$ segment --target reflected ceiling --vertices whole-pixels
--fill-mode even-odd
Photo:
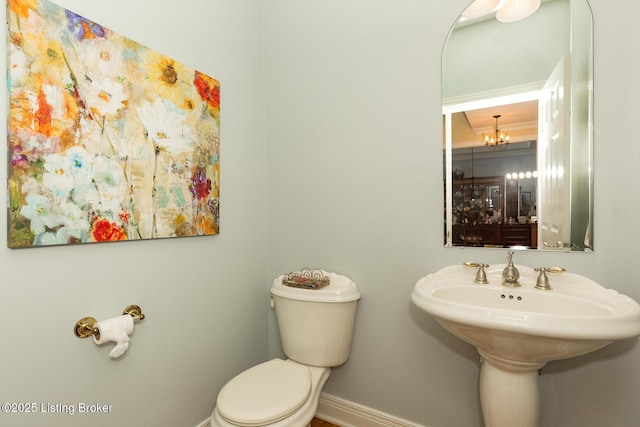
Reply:
[[[495,120],[494,115],[501,115],[498,122],[500,131],[509,133],[511,143],[530,141],[536,141],[538,133],[538,101],[529,101],[509,105],[490,107],[481,109],[465,111],[464,113],[454,114],[452,123],[453,131],[452,149],[483,145],[483,134],[493,134],[495,126]]]

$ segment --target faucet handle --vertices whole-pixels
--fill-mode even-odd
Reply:
[[[487,284],[489,283],[486,275],[485,268],[489,267],[489,264],[479,263],[478,266],[478,270],[475,277],[474,282],[480,284]]]
[[[473,262],[464,262],[463,265],[470,268],[478,268],[475,279],[474,278],[474,283],[483,284],[489,284],[486,274],[485,269],[490,266],[488,264]]]
[[[538,267],[533,270],[540,273],[536,282],[535,288],[543,290],[551,290],[553,289],[549,283],[548,277],[546,273],[561,273],[567,270],[561,267]]]

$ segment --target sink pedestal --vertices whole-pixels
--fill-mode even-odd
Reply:
[[[539,396],[538,391],[538,370],[543,367],[546,363],[517,362],[493,356],[484,352],[480,351],[482,357],[479,384],[480,397],[485,427],[538,427]]]

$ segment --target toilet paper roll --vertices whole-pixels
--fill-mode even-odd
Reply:
[[[95,343],[99,345],[109,342],[116,342],[116,346],[110,351],[109,356],[113,358],[117,358],[127,351],[130,339],[129,336],[133,331],[134,327],[134,322],[132,316],[128,315],[122,315],[122,316],[111,318],[96,323],[95,326],[99,332],[99,339],[95,334],[93,338]]]

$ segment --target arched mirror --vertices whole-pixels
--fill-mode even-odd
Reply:
[[[463,12],[448,35],[442,56],[443,134],[445,197],[445,223],[444,238],[446,246],[505,247],[542,250],[571,251],[593,251],[593,102],[593,20],[587,0],[475,0]]]

